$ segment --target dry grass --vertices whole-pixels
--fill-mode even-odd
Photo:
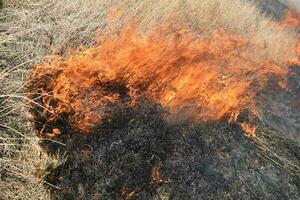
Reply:
[[[94,33],[106,31],[106,16],[110,11],[111,5],[116,5],[122,0],[110,0],[106,1],[100,0],[18,0],[4,0],[4,7],[0,14],[0,71],[0,127],[0,184],[1,198],[8,199],[50,199],[49,193],[42,185],[42,179],[37,177],[33,173],[41,161],[53,159],[46,156],[39,147],[37,138],[33,135],[29,125],[26,110],[26,101],[23,94],[23,87],[28,71],[32,65],[43,60],[49,54],[62,54],[66,49],[78,47],[83,44],[89,46],[94,44]],[[264,58],[272,60],[276,63],[284,63],[295,55],[289,49],[295,44],[296,32],[292,30],[279,30],[272,20],[263,16],[253,4],[238,0],[218,0],[214,1],[208,0],[199,1],[189,0],[162,0],[158,1],[148,0],[133,0],[124,5],[124,13],[121,18],[130,14],[138,19],[139,29],[146,30],[154,24],[160,22],[164,22],[172,18],[174,23],[182,22],[188,24],[192,29],[197,30],[201,29],[201,34],[209,34],[221,27],[228,31],[248,38],[253,45],[263,47],[258,51],[248,50],[253,58]],[[119,20],[116,30],[123,25]]]
[[[183,1],[177,0],[173,1],[167,0],[161,0],[159,3],[148,0],[140,1],[136,0],[131,2],[129,6],[126,6],[125,16],[129,14],[135,16],[138,20],[138,24],[142,29],[146,29],[154,24],[164,22],[169,20],[170,16],[175,16],[175,23],[182,22],[190,25],[191,28],[195,30],[201,30],[201,34],[208,34],[222,28],[231,33],[239,35],[249,39],[251,44],[262,47],[254,52],[250,48],[249,51],[250,57],[253,57],[254,59],[263,58],[269,59],[281,64],[288,59],[294,56],[290,49],[294,45],[296,38],[296,33],[292,30],[279,30],[275,23],[272,19],[268,18],[262,14],[255,5],[246,1],[236,0],[224,1],[220,0],[212,1],[197,1],[191,0]]]
[[[13,69],[7,68],[2,70],[0,73],[1,90],[0,88],[0,183],[1,199],[47,199],[49,195],[46,189],[42,185],[42,180],[38,178],[34,175],[35,166],[49,157],[45,154],[44,154],[38,144],[38,141],[36,137],[29,133],[30,129],[28,125],[28,119],[26,119],[26,107],[23,100],[22,87],[25,80],[25,75],[26,71],[22,70],[22,65]]]
[[[34,0],[24,0],[23,7],[11,7],[5,9],[1,17],[7,23],[2,23],[0,30],[6,30],[3,40],[6,45],[4,55],[0,55],[5,57],[10,63],[17,64],[31,59],[40,60],[46,55],[54,53],[60,53],[64,52],[66,48],[75,48],[82,44],[87,45],[93,44],[93,37],[95,33],[105,31],[107,13],[111,10],[109,6],[118,4],[121,0],[112,0],[108,1],[94,0],[87,1],[83,0],[74,1],[68,0],[64,1],[58,0],[51,1],[47,0],[42,1]],[[166,22],[172,15],[176,22],[181,21],[188,24],[194,29],[201,29],[202,33],[208,34],[221,27],[233,33],[238,34],[250,39],[254,45],[258,45],[262,47],[260,51],[252,52],[249,49],[249,54],[253,54],[253,57],[266,57],[277,62],[281,63],[294,55],[290,50],[296,39],[294,30],[279,30],[272,20],[263,16],[253,4],[238,0],[223,1],[221,0],[214,1],[172,0],[163,0],[154,2],[151,0],[131,0],[130,3],[125,4],[123,17],[131,15],[138,19],[138,25],[141,29],[146,30],[154,24],[160,22]],[[122,24],[120,19],[116,27]],[[13,0],[7,2],[14,2]]]

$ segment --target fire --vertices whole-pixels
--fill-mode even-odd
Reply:
[[[291,10],[286,10],[284,19],[279,23],[280,27],[284,28],[296,26],[300,26],[300,19],[299,14],[298,14],[295,12]]]
[[[137,188],[134,190],[130,192],[127,191],[125,186],[123,184],[120,189],[120,194],[121,192],[122,199],[127,200],[131,199],[138,191],[139,189]]]
[[[248,55],[248,50],[258,51],[260,47],[251,46],[246,38],[242,38],[228,33],[223,30],[219,30],[207,37],[199,37],[192,32],[185,29],[176,30],[168,26],[162,26],[145,34],[131,28],[126,28],[117,36],[102,36],[98,46],[85,49],[79,52],[72,52],[64,59],[56,57],[47,63],[40,64],[32,71],[32,85],[28,87],[32,93],[39,94],[43,108],[40,115],[48,117],[43,127],[53,127],[62,116],[75,128],[82,133],[89,133],[94,127],[111,118],[112,114],[118,110],[132,107],[142,99],[148,99],[161,105],[170,113],[165,118],[173,123],[185,121],[191,122],[214,121],[233,113],[237,113],[243,108],[255,109],[254,96],[264,85],[270,75],[275,75],[282,78],[279,84],[284,85],[284,79],[288,70],[267,60],[255,60]],[[39,129],[41,134],[48,136],[60,134],[58,130],[49,133],[43,129]]]
[[[156,164],[152,167],[150,177],[150,182],[152,183],[161,182],[160,174],[158,166]]]
[[[290,10],[286,10],[284,18],[279,24],[279,27],[282,28],[291,28],[300,27],[300,18],[299,14],[294,11]],[[298,41],[295,46],[295,51],[298,56],[300,55],[300,42],[299,38]],[[296,64],[300,64],[299,63],[298,59],[297,61],[292,61]]]
[[[255,121],[257,117],[254,113],[248,113],[247,116],[247,120],[249,121],[239,120],[240,112],[235,112],[237,113],[232,113],[230,117],[229,118],[229,122],[232,123],[238,124],[244,132],[246,137],[250,138],[254,138],[256,137],[256,133],[257,127],[249,123],[250,122]],[[281,87],[279,82],[279,87]]]
[[[254,138],[256,134],[256,131],[257,127],[253,126],[250,125],[245,122],[244,121],[241,125],[241,126],[245,133],[247,137],[252,138]]]
[[[157,164],[154,164],[151,169],[150,178],[150,183],[153,184],[159,184],[163,183],[166,184],[172,182],[169,180],[165,180],[161,179],[159,168]]]

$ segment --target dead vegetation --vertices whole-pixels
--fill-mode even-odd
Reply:
[[[28,121],[25,114],[26,107],[22,91],[22,86],[25,80],[24,70],[20,66],[14,69],[10,68],[2,68],[0,74],[1,87],[0,92],[0,120],[1,118],[0,127],[0,181],[1,199],[32,199],[49,198],[48,193],[43,186],[42,180],[38,178],[34,175],[35,166],[42,161],[46,160],[48,156],[44,154],[38,144],[38,139],[32,134],[30,134],[31,129],[29,127]]]
[[[113,10],[111,5],[116,5],[121,0],[102,1],[98,0],[86,1],[82,0],[76,1],[66,0],[68,1],[47,1],[29,0],[20,2],[24,2],[20,6],[8,7],[2,10],[1,17],[2,43],[5,43],[5,51],[1,51],[1,57],[5,56],[5,60],[13,64],[18,64],[31,59],[37,61],[41,59],[46,55],[57,53],[63,53],[66,49],[79,47],[81,45],[92,45],[95,32],[105,32],[107,21],[107,13]],[[264,47],[261,52],[252,52],[249,48],[249,54],[253,54],[253,57],[267,56],[277,62],[282,62],[289,57],[293,57],[292,52],[288,50],[294,45],[296,33],[292,30],[278,30],[273,21],[261,14],[254,4],[238,0],[222,1],[201,1],[201,3],[194,1],[184,1],[178,0],[174,1],[164,0],[155,3],[150,0],[134,1],[121,4],[123,9],[120,16],[113,23],[114,30],[121,26],[123,20],[118,20],[129,15],[135,18],[138,26],[142,29],[146,30],[154,24],[164,22],[171,18],[176,22],[183,21],[199,31],[199,34],[209,34],[219,28],[223,28],[233,33],[247,37],[254,43]],[[4,5],[8,5],[11,1],[4,1]],[[285,52],[290,52],[288,56]]]
[[[81,45],[90,46],[94,44],[94,37],[95,33],[107,31],[107,14],[111,12],[111,6],[118,4],[122,1],[116,0],[105,1],[99,0],[63,0],[19,0],[4,0],[0,16],[0,138],[0,190],[2,199],[50,199],[50,194],[44,186],[44,177],[66,160],[62,157],[46,155],[39,145],[38,140],[29,126],[27,110],[28,101],[25,97],[23,88],[28,72],[33,65],[45,59],[47,55],[56,54],[63,55],[67,49],[76,49]],[[278,30],[274,21],[266,17],[252,4],[245,1],[236,0],[224,1],[163,0],[159,1],[146,0],[142,1],[134,0],[127,4],[122,4],[123,11],[120,17],[115,19],[118,23],[113,25],[113,30],[117,31],[123,25],[120,19],[131,14],[138,23],[137,27],[145,31],[154,24],[172,20],[175,25],[179,22],[188,24],[191,29],[198,31],[199,35],[207,35],[221,27],[228,31],[250,39],[251,43],[264,47],[259,52],[248,49],[249,54],[255,59],[265,57],[277,63],[284,64],[295,56],[291,50],[296,40],[296,30]],[[213,154],[218,155],[219,161],[210,160],[209,152],[202,152],[213,166],[224,164],[221,160],[218,149],[221,145],[216,137],[213,143],[206,143],[211,136],[204,134],[200,142],[195,146],[190,147],[194,157],[184,157],[190,152],[182,149],[183,155],[177,155],[176,165],[181,165],[187,159],[197,159],[198,152],[197,147],[204,145],[208,148],[213,147]],[[122,132],[128,137],[125,143],[129,145],[135,137],[144,137],[139,131],[145,129],[144,124],[138,124],[133,131],[126,126]],[[214,183],[220,181],[220,176],[212,173],[210,168],[203,167],[202,172],[214,178],[207,180],[199,179],[212,186],[205,187],[207,194],[211,192]],[[252,176],[243,178],[244,165],[238,175],[241,181],[230,179],[236,187],[240,182],[244,183],[240,194],[250,189],[246,182],[253,180]],[[112,149],[108,147],[113,143],[121,139],[117,137],[102,142],[115,156],[124,150],[117,145]],[[224,199],[232,199],[231,195],[226,189],[217,191],[215,198]],[[170,188],[164,186],[158,187],[156,195],[170,196],[170,190],[177,187]],[[190,185],[185,179],[189,173],[187,169],[178,180],[183,185]],[[126,166],[130,173],[141,176],[143,180],[148,178],[148,174],[138,173]],[[115,172],[120,174],[125,166],[116,164]],[[155,140],[162,136],[157,136],[146,141],[150,147]],[[79,194],[86,195],[83,188],[88,187],[79,185]],[[137,147],[143,154],[147,151],[138,142]],[[95,167],[98,171],[105,165],[110,166],[109,163],[100,164]],[[100,155],[108,153],[100,148],[95,150]],[[128,191],[134,191],[134,184],[127,186]],[[198,140],[197,136],[192,134],[188,140]],[[263,145],[267,147],[270,139],[264,139]],[[270,189],[263,188],[259,191],[261,195]],[[257,168],[251,168],[253,174],[260,176],[259,172],[254,172]],[[104,172],[97,175],[101,178],[107,178]],[[192,179],[200,174],[190,174],[188,178]],[[229,128],[221,123],[214,127]],[[277,173],[278,171],[270,164],[266,165]],[[258,158],[247,154],[253,162]],[[182,186],[181,190],[182,194],[189,192]],[[254,189],[259,185],[252,184],[250,193]],[[114,198],[111,193],[107,190],[107,197]],[[108,185],[103,185],[103,190],[110,189]],[[47,183],[50,188],[54,188],[58,186]],[[292,197],[296,197],[296,189],[294,188]],[[238,141],[234,136],[230,135],[231,140]],[[69,172],[67,168],[58,173]],[[236,169],[230,168],[230,173],[234,173]],[[225,149],[225,156],[231,151]],[[93,191],[96,199],[99,193]],[[145,155],[146,159],[151,159],[150,155]],[[167,163],[175,162],[168,158]],[[69,187],[70,183],[65,181],[65,185]],[[92,142],[89,138],[82,141]],[[150,165],[145,165],[147,169],[151,169]],[[286,198],[285,194],[277,198]],[[227,171],[223,168],[216,171]],[[205,128],[200,127],[203,134]],[[70,165],[75,165],[76,159]],[[80,175],[80,169],[75,172]],[[154,127],[150,127],[153,133]],[[142,166],[136,166],[138,170]],[[272,182],[277,178],[271,178]],[[154,147],[160,149],[159,145]],[[99,181],[100,185],[105,183]],[[169,137],[168,132],[165,137]],[[173,170],[171,174],[176,174]],[[77,194],[77,190],[72,194]],[[151,119],[156,123],[155,119]],[[168,151],[169,149],[160,152]]]

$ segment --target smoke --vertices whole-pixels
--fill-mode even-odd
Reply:
[[[281,3],[285,5],[291,9],[295,11],[300,12],[300,0],[279,0]]]

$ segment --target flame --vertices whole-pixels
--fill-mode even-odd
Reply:
[[[292,10],[288,10],[290,9],[286,10],[284,18],[279,24],[279,26],[281,29],[284,28],[291,28],[300,27],[300,18],[299,14]],[[300,56],[300,40],[298,37],[298,41],[295,46],[295,51],[298,56]],[[300,64],[299,60],[295,60],[291,62],[298,65]]]
[[[105,120],[109,120],[116,110],[134,106],[140,99],[147,98],[162,105],[170,114],[165,118],[173,123],[184,121],[213,121],[238,112],[245,107],[255,109],[254,96],[265,84],[271,74],[282,78],[278,84],[284,87],[284,79],[288,70],[267,60],[255,60],[247,54],[250,47],[254,52],[256,47],[250,46],[248,40],[228,33],[221,29],[206,37],[197,37],[195,33],[184,29],[176,30],[168,26],[161,26],[144,34],[133,28],[126,28],[117,36],[102,36],[99,40],[99,46],[85,49],[79,52],[72,52],[64,59],[55,57],[49,62],[38,65],[33,71],[32,76],[33,84],[29,87],[32,92],[41,96],[43,109],[42,115],[47,117],[46,127],[54,125],[62,114],[67,113],[67,122],[83,133],[89,133],[96,125],[100,124]],[[246,129],[251,129],[245,125]]]
[[[254,138],[256,137],[256,133],[257,127],[253,125],[248,122],[244,121],[241,121],[238,119],[241,113],[239,112],[234,112],[233,114],[232,112],[229,118],[229,122],[233,124],[238,124],[244,132],[246,137],[250,138]],[[259,113],[248,113],[247,116],[247,120],[251,122],[256,120],[257,116],[258,118]],[[281,82],[280,83],[279,81],[278,86],[281,87]]]
[[[256,131],[257,127],[249,125],[248,123],[244,122],[240,124],[242,125],[241,126],[245,133],[247,137],[252,138],[254,138],[256,135]]]
[[[300,26],[300,19],[299,14],[291,10],[287,9],[285,13],[285,17],[284,18],[279,24],[280,27],[284,28],[291,27]]]

